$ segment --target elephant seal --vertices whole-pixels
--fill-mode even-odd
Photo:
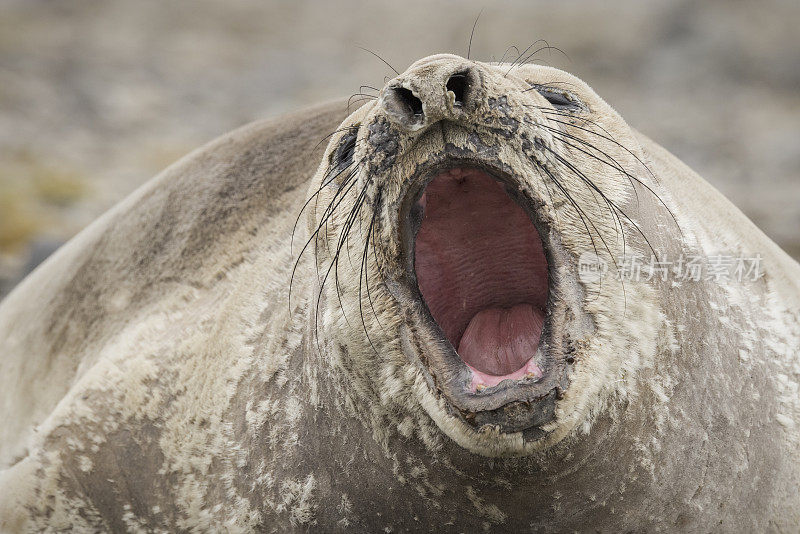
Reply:
[[[3,531],[480,531],[746,531],[791,530],[800,524],[800,321],[800,268],[728,201],[673,156],[630,127],[580,79],[553,68],[520,64],[491,64],[438,54],[419,61],[385,85],[377,96],[344,119],[342,102],[246,127],[207,145],[168,169],[73,239],[21,284],[0,307],[2,405],[0,519]],[[333,131],[323,153],[318,140]]]

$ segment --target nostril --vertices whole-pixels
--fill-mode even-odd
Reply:
[[[465,94],[469,85],[468,82],[468,72],[461,72],[452,75],[448,80],[446,86],[447,91],[453,92],[455,96],[455,104],[459,106],[464,106]]]
[[[413,115],[422,115],[423,113],[422,101],[414,95],[410,90],[402,87],[398,87],[393,89],[393,90],[398,98],[408,109]]]

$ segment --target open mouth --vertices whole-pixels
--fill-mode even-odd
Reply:
[[[484,171],[471,167],[454,167],[438,173],[429,182],[420,198],[412,209],[412,217],[416,216],[417,231],[414,246],[414,268],[419,289],[434,320],[471,373],[469,388],[472,393],[479,393],[506,380],[538,381],[543,376],[540,345],[548,298],[548,265],[541,238],[527,213],[507,194],[505,185]]]

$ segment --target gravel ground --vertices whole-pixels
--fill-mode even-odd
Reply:
[[[356,92],[360,84],[381,85],[389,69],[357,46],[371,48],[400,70],[421,56],[443,51],[465,54],[472,22],[483,8],[472,47],[474,58],[499,59],[511,44],[522,48],[542,38],[567,53],[539,54],[538,60],[571,71],[586,80],[633,125],[674,152],[724,193],[789,253],[800,258],[800,45],[800,3],[795,0],[742,1],[714,0],[699,2],[661,0],[597,2],[527,0],[499,2],[471,1],[338,2],[257,0],[106,0],[0,0],[0,296],[53,242],[64,241],[179,156],[218,135],[250,121]]]

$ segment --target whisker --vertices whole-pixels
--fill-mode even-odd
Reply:
[[[504,76],[505,78],[509,74],[521,57],[528,53],[528,51],[536,45],[541,42],[546,42],[541,39],[535,41],[530,45],[521,53],[518,56],[510,65]]]
[[[555,176],[551,170],[539,162],[534,160],[534,162],[550,179],[558,188],[576,211],[590,239],[595,255],[599,257],[599,252],[594,238],[588,226],[592,226],[609,255],[616,268],[616,262],[609,248],[601,234],[597,229],[591,219],[587,220],[588,217],[572,196],[560,181]],[[598,291],[598,296],[602,288],[602,279]]]
[[[531,53],[523,60],[518,64],[524,64],[528,62],[534,55],[541,51],[547,50],[549,54],[552,50],[554,50],[560,53],[570,62],[572,61],[566,52],[559,48],[554,46],[548,45],[550,44],[543,40],[546,46],[540,48],[536,51]]]
[[[327,228],[327,221],[331,214],[341,203],[348,193],[357,182],[352,178],[357,174],[358,166],[355,166],[349,173],[344,182],[343,187],[337,190],[322,215],[319,223],[300,251],[294,264],[290,278],[289,295],[290,304],[294,279],[302,257],[313,241],[315,244],[315,258],[319,234],[323,228]],[[290,244],[291,250],[295,231],[299,220],[303,212],[312,200],[316,199],[324,187],[328,183],[345,170],[343,169],[326,182],[323,178],[323,185],[313,194],[307,199],[295,223],[295,227]],[[318,272],[317,262],[315,260],[315,266]]]
[[[503,55],[498,63],[502,64],[507,54],[513,49],[518,55],[520,54],[519,50],[515,45],[511,45],[511,46],[507,48]]]
[[[599,193],[610,205],[616,212],[616,216],[618,220],[620,215],[623,217],[632,225],[645,241],[653,254],[658,260],[659,256],[648,238],[637,224],[620,208],[603,193],[592,180],[585,176],[583,172],[578,169],[570,162],[545,145],[542,146],[557,158],[560,162],[566,166],[590,187]],[[623,251],[625,244],[623,230]]]
[[[628,180],[636,196],[637,208],[639,205],[639,198],[638,191],[635,186],[634,178],[629,172],[624,169],[618,161],[606,152],[592,144],[578,137],[566,133],[556,128],[543,126],[566,145],[602,163],[623,174]],[[574,141],[599,152],[609,160],[601,158],[571,143],[565,139],[575,140]]]
[[[318,148],[320,144],[327,140],[334,135],[341,132],[357,130],[360,127],[357,125],[353,125],[338,129],[326,135],[315,145],[314,149]]]
[[[348,100],[347,107],[347,111],[348,115],[351,111],[350,110],[352,104],[367,101],[377,100],[377,96],[365,94],[357,93],[351,96]],[[359,97],[361,98],[354,98]]]
[[[471,47],[475,30],[476,27],[479,19],[482,13],[483,9],[481,9],[481,10],[476,18],[474,23],[472,29],[469,40],[467,57],[468,61],[470,59],[471,51]]]
[[[398,70],[396,69],[378,54],[364,47],[359,46],[355,46],[358,48],[371,54],[377,58],[390,68],[391,70],[395,72],[396,76],[400,74]]]
[[[599,137],[612,143],[620,148],[636,159],[637,162],[642,165],[655,182],[658,183],[658,179],[646,163],[630,149],[613,138],[613,135],[600,125],[590,119],[567,113],[562,113],[547,107],[541,106],[526,106],[540,109],[543,113],[560,116],[566,118],[575,119],[595,125],[602,130],[607,135],[603,135],[597,132],[571,123],[550,118],[549,120],[556,123],[583,131]],[[680,234],[682,235],[682,231],[674,214],[659,195],[647,184],[633,174],[628,173],[629,177],[649,191],[668,212]]]

